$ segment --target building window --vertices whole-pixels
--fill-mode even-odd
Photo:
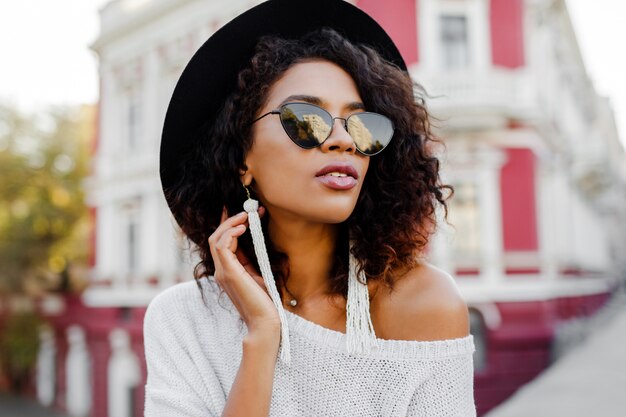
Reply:
[[[475,183],[467,182],[454,184],[455,191],[450,203],[450,221],[454,228],[455,232],[453,247],[454,258],[458,267],[463,268],[472,268],[480,265],[481,248],[480,223],[480,217],[478,195],[478,187]]]
[[[125,120],[126,118],[127,144],[129,149],[132,150],[136,149],[138,144],[139,144],[141,131],[141,102],[139,92],[134,90],[127,94],[127,98]]]
[[[469,67],[470,63],[470,57],[468,33],[468,24],[467,17],[462,15],[441,15],[439,20],[440,26],[440,39],[442,67],[446,69],[461,69]]]
[[[137,224],[134,219],[130,219],[127,228],[127,237],[128,253],[127,264],[128,272],[132,274],[136,271],[138,263],[138,255],[137,228]]]
[[[120,273],[127,279],[131,279],[140,272],[141,262],[140,250],[141,246],[141,207],[142,205],[140,197],[134,197],[123,202],[120,209],[120,218],[121,220],[119,232],[119,245]]]

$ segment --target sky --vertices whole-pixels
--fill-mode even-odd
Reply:
[[[26,111],[35,111],[50,105],[70,105],[84,103],[96,103],[98,96],[97,57],[88,47],[97,37],[99,29],[98,10],[106,4],[108,0],[16,0],[0,2],[0,101],[20,108]],[[623,51],[623,42],[626,38],[626,0],[566,0],[589,75],[600,94],[610,97],[621,133],[622,141],[626,144],[626,55]]]
[[[588,73],[599,94],[609,97],[612,103],[622,142],[626,145],[626,55],[623,44],[626,39],[626,0],[567,0],[568,7]]]
[[[61,104],[93,103],[97,101],[98,91],[97,61],[95,53],[88,49],[89,44],[96,39],[99,29],[98,11],[108,0],[16,0],[0,2],[0,95],[0,101],[18,106],[23,110],[32,111],[43,106]]]

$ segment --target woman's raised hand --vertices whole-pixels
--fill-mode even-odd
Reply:
[[[248,333],[261,333],[265,335],[271,334],[279,340],[280,334],[280,319],[276,308],[266,289],[263,278],[254,266],[238,247],[237,238],[243,234],[249,226],[247,213],[243,211],[229,218],[225,207],[222,213],[220,225],[208,239],[212,256],[215,266],[215,280],[222,287],[238,310],[248,328]],[[265,207],[259,207],[258,213],[261,217],[265,212]]]
[[[210,249],[215,266],[215,279],[231,299],[248,327],[248,333],[242,341],[242,357],[238,372],[229,394],[226,404],[222,413],[223,417],[260,415],[267,416],[269,412],[275,368],[280,342],[281,324],[277,310],[265,287],[262,277],[238,247],[238,237],[242,235],[249,226],[247,213],[243,211],[229,218],[224,207],[220,224],[209,238]],[[266,210],[259,206],[258,212],[261,217]]]

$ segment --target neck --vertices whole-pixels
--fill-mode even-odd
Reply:
[[[337,224],[315,223],[297,218],[285,219],[279,219],[269,218],[268,232],[271,239],[276,248],[287,255],[289,259],[289,269],[287,286],[289,291],[288,298],[294,297],[300,304],[302,300],[308,300],[327,295],[330,290],[330,275],[333,264],[338,228]]]

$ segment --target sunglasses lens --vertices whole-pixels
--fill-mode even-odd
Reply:
[[[280,115],[282,124],[287,134],[295,143],[303,148],[313,148],[323,143],[329,136],[332,129],[333,121],[332,116],[322,108],[308,103],[290,103],[282,106]],[[362,112],[350,116],[347,120],[347,130],[360,152],[367,155],[373,155],[381,151],[390,141],[394,132],[392,122],[385,116],[370,112]]]
[[[318,146],[326,140],[330,133],[332,126],[332,119],[330,115],[322,109],[312,105],[304,103],[292,103],[282,107],[280,117],[284,128],[289,137],[297,144],[304,148],[312,148]]]
[[[381,151],[390,141],[394,133],[394,129],[390,120],[385,116],[375,113],[364,112],[350,116],[347,123],[348,127],[348,132],[353,139],[358,149],[363,153],[369,155],[373,155]]]

